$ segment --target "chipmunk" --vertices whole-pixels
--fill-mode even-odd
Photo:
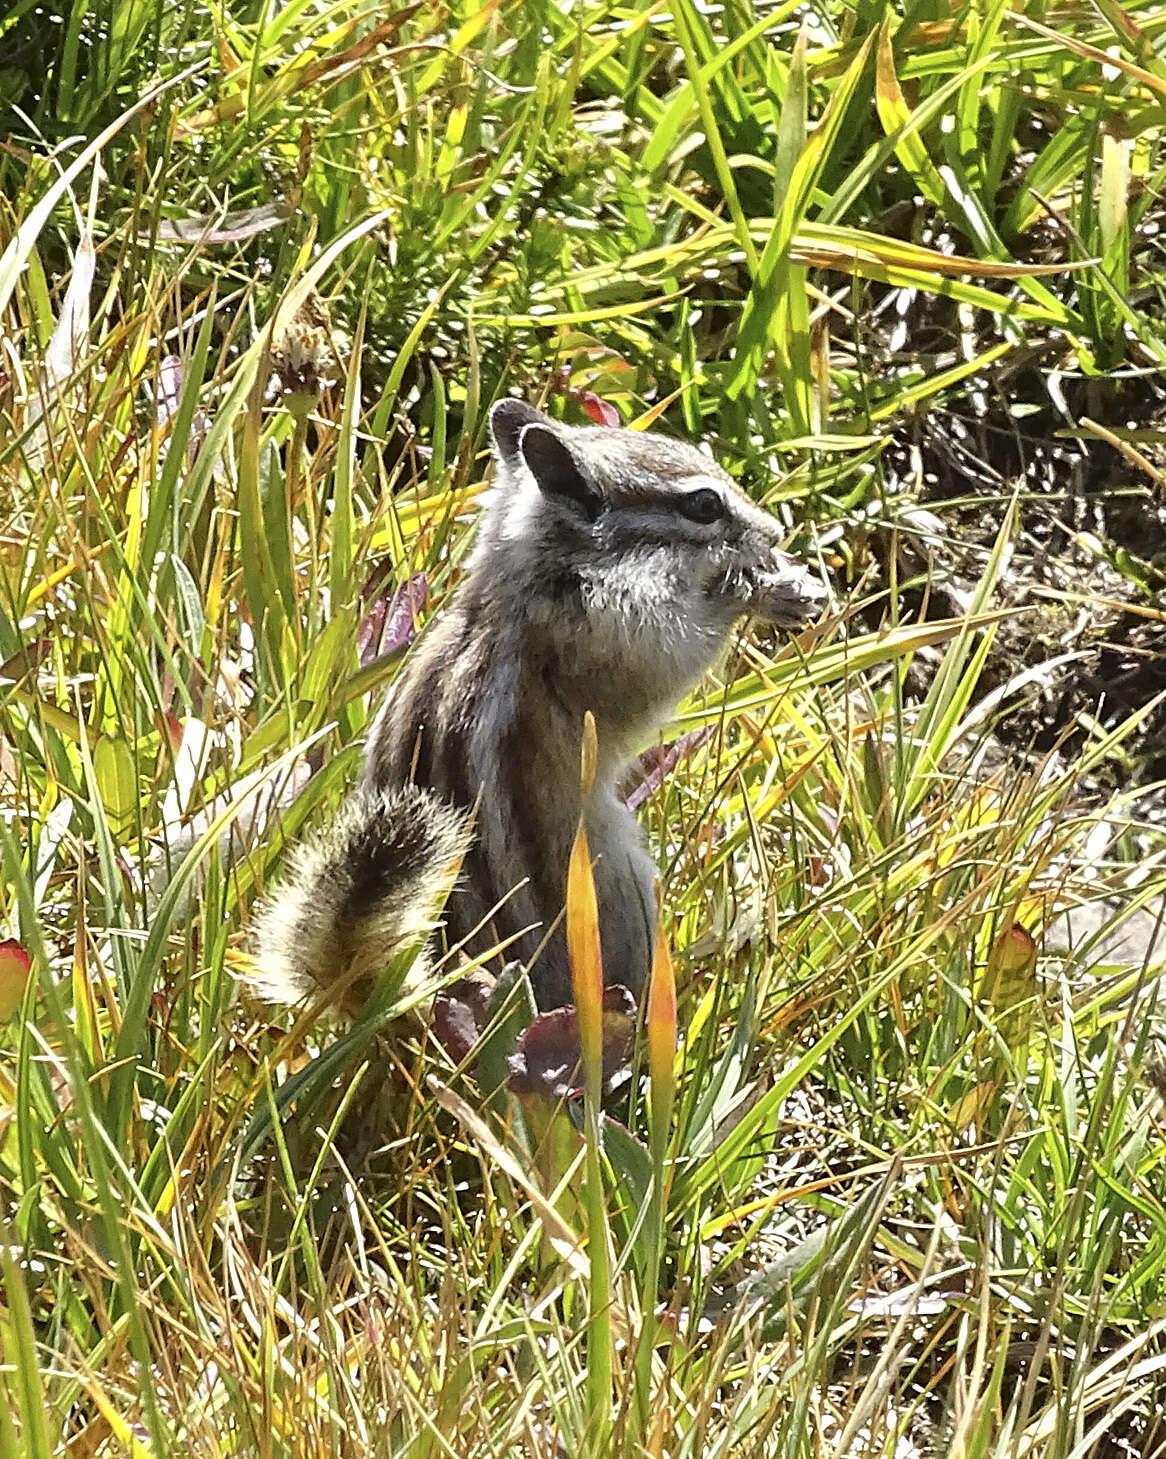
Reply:
[[[444,942],[476,957],[498,946],[526,963],[537,1004],[547,1010],[573,1001],[563,922],[567,864],[580,813],[580,748],[585,712],[594,714],[600,756],[594,788],[583,811],[594,866],[605,979],[641,995],[651,967],[656,921],[653,861],[617,787],[630,760],[725,649],[735,623],[747,614],[788,627],[804,623],[825,596],[821,583],[779,547],[779,525],[745,496],[711,458],[687,443],[621,428],[565,426],[516,398],[499,401],[490,415],[496,477],[485,499],[467,572],[447,609],[423,636],[374,721],[360,783],[331,828],[295,852],[289,875],[258,917],[255,986],[265,995],[289,1003],[311,992],[354,1012],[395,951],[421,938],[460,858],[460,872],[444,907]]]

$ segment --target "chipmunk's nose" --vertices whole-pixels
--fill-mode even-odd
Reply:
[[[828,590],[818,577],[794,557],[775,546],[771,549],[772,567],[760,574],[760,594],[756,611],[770,621],[781,626],[798,627],[813,617],[828,597]]]

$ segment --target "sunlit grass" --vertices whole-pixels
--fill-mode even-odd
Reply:
[[[108,36],[73,7],[0,152],[0,942],[0,1217],[4,1225],[0,1454],[1034,1456],[1166,1452],[1160,1417],[1165,1362],[1159,970],[1056,949],[1056,913],[1079,900],[1150,906],[1164,887],[1161,840],[1130,792],[1099,799],[1096,772],[1124,761],[1138,724],[1092,725],[1045,758],[1004,758],[989,733],[1026,671],[984,679],[1022,530],[1005,496],[961,615],[926,614],[915,584],[870,568],[875,533],[912,531],[901,480],[883,468],[892,431],[932,409],[1023,385],[1026,408],[1091,379],[1091,410],[1124,432],[1123,371],[1163,367],[1157,253],[1166,9],[1106,3],[1088,11],[992,5],[898,16],[850,9],[475,5],[371,13],[351,3],[200,12],[128,7]],[[838,605],[793,645],[741,644],[724,676],[682,706],[670,733],[702,729],[640,811],[660,858],[665,941],[634,1074],[581,1129],[552,1104],[492,1098],[413,1021],[381,1037],[398,982],[348,1031],[259,1008],[238,993],[250,911],[290,839],[333,809],[356,772],[359,738],[408,651],[383,625],[395,589],[423,626],[456,584],[484,474],[487,407],[517,389],[582,422],[592,393],[633,421],[702,436],[836,580]],[[927,687],[907,689],[908,665],[929,656]],[[887,324],[900,306],[926,339]]]

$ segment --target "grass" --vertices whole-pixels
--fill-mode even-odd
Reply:
[[[1103,897],[1129,915],[1163,890],[1161,835],[1148,815],[1139,735],[1156,705],[1087,716],[1032,754],[1003,756],[990,731],[1037,667],[999,647],[1036,520],[1070,518],[1073,490],[1034,491],[1016,442],[1085,436],[1080,416],[1152,455],[1165,353],[1160,242],[1166,8],[1156,4],[778,5],[323,4],[78,4],[54,18],[20,3],[0,23],[9,124],[0,147],[0,928],[0,1211],[2,1250],[0,1457],[19,1454],[1012,1456],[1027,1459],[1166,1454],[1166,1266],[1158,965],[1055,944],[1057,910]],[[380,1038],[396,1001],[394,972],[351,1030],[260,1009],[238,993],[250,909],[303,825],[332,811],[355,772],[359,737],[408,650],[403,582],[422,624],[444,603],[470,539],[490,402],[518,390],[578,423],[597,409],[703,438],[835,580],[839,610],[794,645],[742,641],[724,675],[680,709],[674,730],[703,730],[640,811],[661,861],[664,945],[634,1078],[600,1111],[592,1066],[583,1131],[536,1096],[500,1104],[422,1034]],[[927,489],[933,426],[958,417],[999,445],[953,499]],[[1135,610],[1157,614],[1161,564],[1094,541]],[[967,590],[947,612],[925,566],[931,541],[959,545]],[[1112,490],[1146,489],[1137,464],[1112,452]]]

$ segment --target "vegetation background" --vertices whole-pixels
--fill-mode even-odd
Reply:
[[[1162,428],[1166,5],[1042,0],[598,3],[269,0],[14,0],[0,29],[0,937],[1,1456],[228,1455],[1108,1456],[1166,1454],[1166,1224],[1157,912],[1162,904]],[[836,609],[794,645],[750,641],[668,732],[679,746],[636,794],[660,861],[681,1031],[676,1056],[664,963],[635,1072],[579,1125],[540,1092],[495,1099],[428,1034],[378,1039],[401,997],[393,975],[353,1030],[272,1016],[238,995],[248,913],[291,837],[339,801],[375,700],[457,579],[483,474],[487,406],[516,391],[574,422],[617,418],[703,438],[833,583]]]

